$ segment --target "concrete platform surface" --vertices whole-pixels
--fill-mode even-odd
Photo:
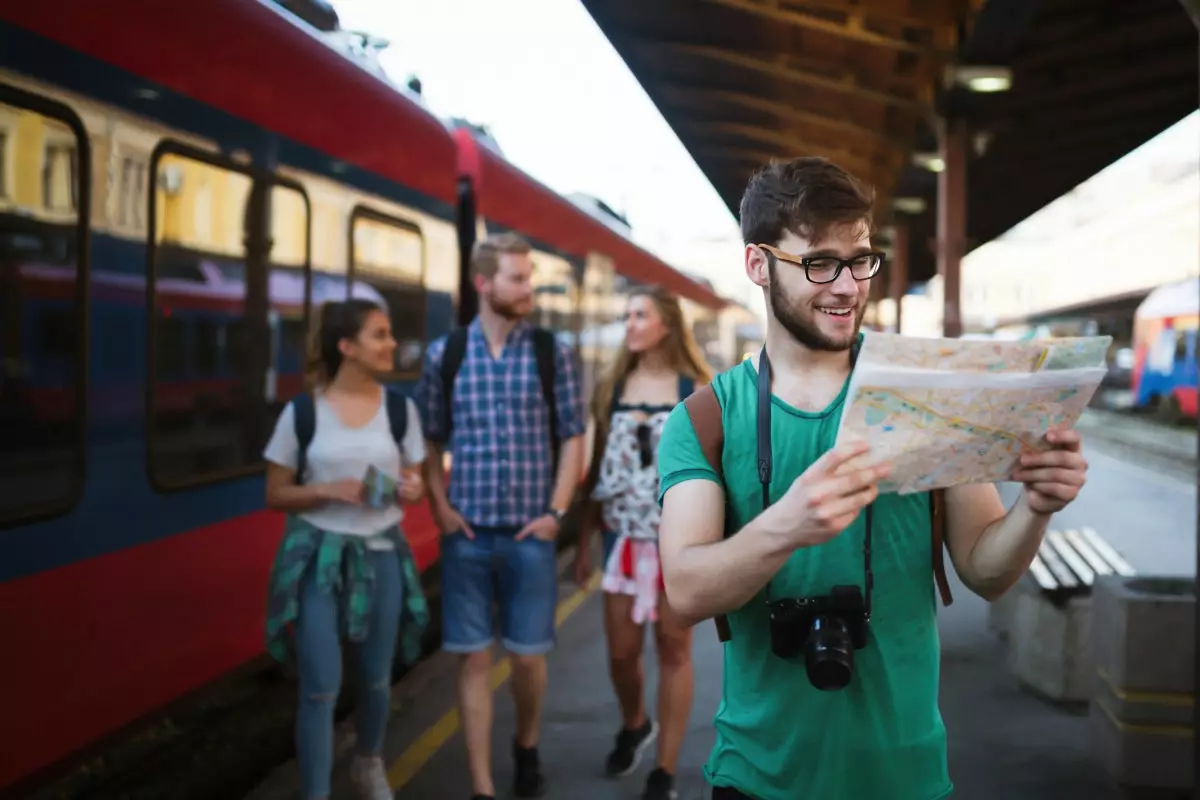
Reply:
[[[943,648],[941,707],[949,733],[949,756],[956,800],[1114,800],[1122,797],[1092,755],[1085,709],[1057,707],[1021,689],[1006,668],[1004,646],[986,629],[987,604],[960,585],[951,569],[955,604],[938,610]],[[577,594],[577,586],[563,581],[559,597],[566,602],[557,650],[549,657],[550,683],[545,709],[541,750],[551,800],[638,799],[653,758],[646,758],[638,772],[617,783],[603,778],[603,762],[620,722],[608,676],[598,594]],[[1073,505],[1055,517],[1054,528],[1093,526],[1142,573],[1194,575],[1196,515],[1195,473],[1180,474],[1132,464],[1114,449],[1092,439],[1084,449],[1091,465],[1088,486]],[[385,750],[399,800],[468,800],[470,785],[455,706],[455,666],[453,658],[440,653],[417,668],[393,693],[393,721]],[[720,647],[711,623],[695,632],[696,694],[690,726],[681,756],[678,784],[681,800],[708,797],[700,770],[714,739],[711,723],[721,687]],[[500,798],[511,797],[511,741],[514,708],[505,680],[508,671],[500,665],[493,674],[497,689],[493,735],[494,774]],[[297,796],[295,763],[283,765],[246,800],[291,800]],[[649,638],[646,652],[647,708],[653,708],[657,671]],[[352,798],[343,757],[333,797]],[[1019,487],[1004,483],[1000,488],[1006,506],[1015,501]],[[344,730],[338,741],[344,752],[350,739]]]
[[[940,611],[943,651],[941,703],[950,739],[949,754],[956,799],[978,800],[1118,800],[1122,797],[1090,755],[1085,712],[1059,709],[1021,690],[1005,669],[1002,645],[985,629],[986,603],[970,593],[952,577],[956,603]],[[638,798],[653,761],[649,756],[636,773],[618,782],[603,777],[603,763],[620,721],[607,673],[599,595],[595,591],[580,597],[574,585],[563,581],[559,596],[575,606],[560,625],[558,649],[549,657],[550,680],[540,748],[548,783],[547,800],[619,800]],[[454,659],[441,653],[427,661],[396,689],[385,755],[398,800],[468,800],[471,790],[455,705]],[[711,725],[721,686],[720,647],[711,625],[702,625],[695,633],[696,695],[689,731],[681,754],[678,783],[681,800],[699,800],[708,796],[700,770],[715,739]],[[512,768],[509,750],[515,714],[502,661],[492,674],[497,685],[492,760],[499,798],[511,797]],[[298,797],[294,762],[283,766],[247,800],[279,800]],[[351,738],[343,732],[333,798],[355,797],[346,777],[346,756]],[[657,672],[653,657],[646,660],[647,702],[652,709]]]

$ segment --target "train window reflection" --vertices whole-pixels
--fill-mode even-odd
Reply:
[[[306,292],[309,234],[307,198],[298,189],[254,180],[231,162],[167,142],[152,158],[155,192],[150,222],[153,247],[151,285],[153,312],[148,321],[152,364],[148,437],[151,480],[159,490],[185,487],[244,474],[262,468],[261,452],[278,411],[301,387],[302,347],[281,332],[287,327],[303,329],[307,318]]]
[[[79,137],[83,126],[64,108],[59,119],[50,103],[0,85],[0,108],[0,432],[0,524],[68,511],[82,490],[84,463],[86,325],[86,203],[90,182],[85,171],[87,142]]]
[[[419,227],[411,223],[359,205],[351,212],[349,247],[353,296],[374,300],[387,309],[397,344],[394,371],[389,380],[413,378],[419,373],[426,335],[425,243]]]

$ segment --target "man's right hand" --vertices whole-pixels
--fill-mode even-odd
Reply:
[[[862,510],[878,496],[878,482],[890,473],[891,465],[887,463],[873,466],[849,469],[844,465],[870,450],[868,443],[860,442],[841,446],[827,452],[794,481],[783,497],[772,506],[775,517],[772,526],[796,548],[818,545],[836,537],[850,525]]]
[[[474,533],[460,514],[448,504],[444,505],[439,505],[434,508],[435,520],[442,534],[449,535],[462,531],[470,539],[474,539]]]

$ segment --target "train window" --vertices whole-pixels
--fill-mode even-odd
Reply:
[[[554,332],[558,338],[573,347],[577,347],[580,330],[580,296],[578,274],[579,270],[563,258],[534,250],[532,257],[534,268],[532,281],[534,286],[536,305],[531,321]]]
[[[87,225],[90,190],[90,150],[84,126],[67,107],[0,83],[0,431],[0,525],[9,525],[68,512],[82,493],[85,463],[87,330]]]
[[[363,206],[356,206],[350,216],[349,244],[350,264],[350,296],[372,299],[384,306],[388,311],[397,345],[394,371],[389,380],[412,379],[419,373],[426,339],[425,242],[419,227],[410,222],[383,214]]]
[[[220,157],[173,142],[162,142],[151,157],[152,192],[149,199],[149,255],[148,280],[152,311],[148,318],[148,468],[152,484],[160,491],[187,487],[248,474],[262,468],[261,452],[282,406],[302,388],[301,358],[284,350],[283,327],[306,327],[309,304],[309,206],[302,188],[273,176],[265,176]]]
[[[593,252],[589,254],[583,276],[582,326],[580,338],[585,397],[590,398],[603,372],[611,362],[624,335],[623,320],[625,296],[616,290],[617,279],[622,277],[615,272],[613,261],[603,254]]]

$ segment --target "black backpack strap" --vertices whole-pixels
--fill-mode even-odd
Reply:
[[[468,339],[468,328],[460,327],[451,332],[447,337],[442,359],[440,373],[442,381],[443,403],[443,425],[444,443],[449,444],[453,422],[452,415],[453,387],[457,375],[465,356]]]
[[[398,391],[385,387],[385,401],[392,435],[398,446],[403,458],[403,440],[406,434],[408,421],[408,398]]]
[[[695,382],[691,377],[681,374],[679,375],[679,400],[684,400],[691,396],[695,390]]]
[[[307,463],[307,450],[312,441],[315,434],[316,416],[315,402],[312,394],[306,392],[293,398],[292,402],[293,424],[297,445],[297,460],[295,478],[297,484],[303,483],[303,477]]]
[[[533,330],[533,341],[539,378],[543,397],[546,404],[549,418],[550,438],[553,454],[552,458],[554,473],[557,474],[559,441],[557,408],[555,394],[556,372],[556,341],[554,333],[547,329],[539,327]]]

